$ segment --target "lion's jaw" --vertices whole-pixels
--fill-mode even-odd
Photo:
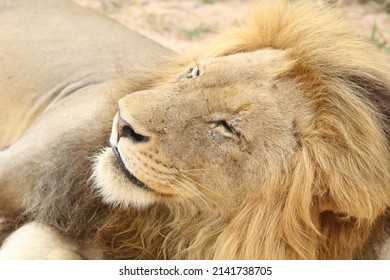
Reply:
[[[97,160],[95,168],[95,181],[105,201],[112,204],[143,206],[159,201],[170,201],[197,202],[200,207],[216,208],[220,209],[219,205],[228,205],[231,210],[245,202],[246,198],[259,191],[269,174],[286,174],[286,163],[291,157],[297,144],[295,133],[295,123],[292,106],[288,108],[282,99],[292,98],[289,94],[292,82],[287,83],[277,80],[278,73],[290,66],[282,50],[265,49],[256,52],[206,60],[201,69],[193,67],[176,81],[149,91],[144,91],[131,94],[119,101],[119,113],[115,116],[110,142],[116,153],[110,148],[104,150]],[[119,123],[127,123],[132,132],[148,141],[139,141],[127,133],[118,132]],[[126,176],[127,171],[148,188],[141,188]]]

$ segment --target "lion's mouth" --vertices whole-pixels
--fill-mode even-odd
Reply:
[[[113,147],[112,149],[116,158],[118,162],[120,167],[124,173],[127,178],[136,186],[144,190],[149,191],[153,191],[153,190],[137,178],[127,169],[125,165],[117,148],[118,147]]]

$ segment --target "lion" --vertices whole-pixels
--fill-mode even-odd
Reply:
[[[8,196],[12,209],[23,208],[22,225],[6,239],[0,252],[2,258],[207,259],[378,259],[388,239],[390,197],[390,72],[382,53],[359,36],[341,11],[332,6],[304,0],[279,0],[254,2],[247,16],[236,26],[222,33],[212,42],[186,56],[177,55],[163,61],[164,67],[150,69],[148,82],[140,89],[131,87],[134,73],[112,81],[106,91],[123,93],[109,98],[91,119],[68,133],[50,133],[50,146],[44,145],[45,154],[34,154],[36,168],[24,174],[19,168],[26,168],[26,162],[12,156],[14,144],[2,152],[14,160],[19,172],[1,168],[1,175],[9,174],[6,180],[1,179],[2,197]],[[35,131],[32,151],[65,115],[56,113],[44,119]],[[105,126],[110,111],[114,111],[111,132]],[[79,111],[77,106],[68,110],[78,121]],[[12,189],[3,182],[20,183],[23,187]],[[22,203],[17,192],[29,194]],[[77,99],[73,106],[83,103]],[[109,144],[103,141],[109,135]]]

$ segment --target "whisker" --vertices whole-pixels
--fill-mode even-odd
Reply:
[[[171,182],[174,178],[175,177],[164,175],[166,176],[163,176],[159,175],[158,177],[166,184],[170,186],[171,188],[175,190],[177,194],[181,197],[187,202],[190,204],[193,204],[193,200],[192,202],[189,197],[185,196],[180,190],[180,189]]]
[[[191,184],[187,185],[186,183],[191,183],[186,181],[185,182],[177,180],[176,178],[173,178],[174,180],[186,189],[191,192],[199,198],[205,205],[207,207],[211,210],[212,210],[212,207],[210,207],[209,203],[205,200],[202,193],[197,190],[193,188],[191,188]]]
[[[179,174],[184,177],[184,179],[189,181],[195,184],[201,188],[212,193],[213,194],[221,198],[223,197],[222,195],[217,193],[217,192],[214,191],[209,188],[206,187],[198,182],[197,182],[191,178],[184,174]]]
[[[219,209],[221,210],[221,207],[219,203],[218,203],[213,199],[208,196],[207,195],[207,200],[209,201],[215,206]],[[222,198],[223,196],[217,193],[216,193],[209,189],[203,186],[201,186],[205,189],[218,196]],[[193,185],[193,184],[184,178],[182,178],[183,181],[191,185],[192,187]],[[196,191],[200,192],[203,197],[206,196],[198,190]],[[192,181],[194,182],[193,179]]]
[[[186,173],[192,175],[199,175],[203,173],[203,172],[207,170],[205,169],[192,169],[186,170],[180,169],[179,172],[184,173]]]

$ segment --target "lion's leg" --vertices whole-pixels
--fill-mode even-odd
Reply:
[[[53,166],[53,156],[67,157],[58,153],[62,149],[72,150],[71,144],[88,148],[88,143],[101,141],[97,136],[86,134],[87,131],[103,130],[105,126],[108,134],[110,126],[110,122],[102,124],[96,123],[97,117],[112,120],[114,113],[111,109],[110,102],[107,101],[107,89],[115,89],[115,82],[109,81],[86,89],[82,88],[53,105],[40,116],[18,140],[6,149],[0,151],[0,213],[7,216],[19,214],[24,210],[25,195],[30,193],[36,187],[40,187],[48,172],[54,168],[59,171],[58,177],[61,177],[61,166]],[[118,99],[123,93],[119,92],[111,94],[113,100]],[[106,137],[102,132],[103,143],[107,142]],[[89,130],[84,129],[89,126]]]
[[[37,259],[45,260],[52,259],[82,259],[81,255],[77,252],[77,246],[61,239],[61,237],[48,227],[37,223],[30,223],[23,226],[10,235],[5,241],[3,245],[0,249],[0,259],[18,259],[22,260]]]

